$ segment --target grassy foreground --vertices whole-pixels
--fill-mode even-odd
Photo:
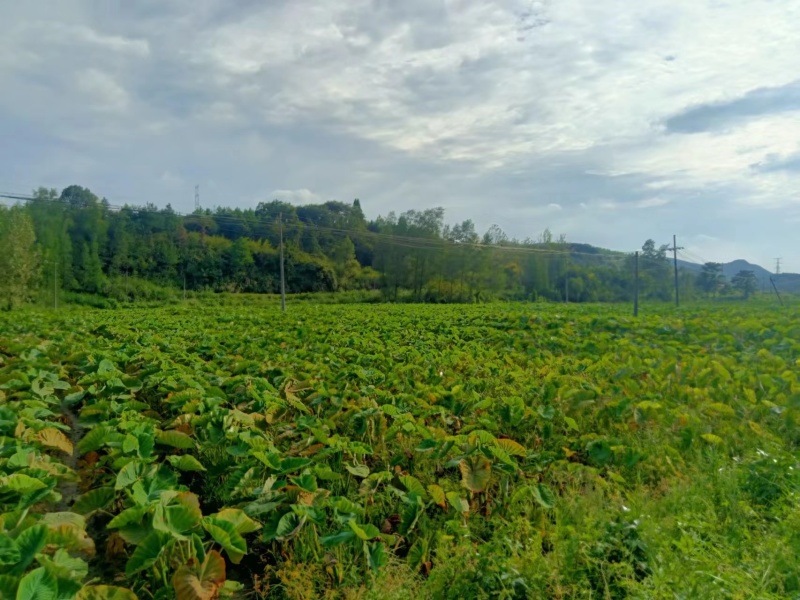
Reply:
[[[0,315],[0,598],[92,600],[254,598],[800,598],[800,310],[744,306],[690,308],[632,319],[628,307],[511,305],[453,306],[327,306],[304,304],[284,315],[273,308],[225,306]]]

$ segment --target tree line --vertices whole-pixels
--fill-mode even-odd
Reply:
[[[286,287],[289,293],[352,290],[380,290],[383,300],[427,302],[478,302],[491,299],[612,302],[629,301],[633,292],[633,257],[554,237],[547,229],[535,239],[511,239],[495,224],[481,236],[471,220],[446,225],[443,209],[409,210],[367,220],[357,199],[351,204],[337,201],[297,206],[276,199],[248,209],[219,207],[181,216],[168,205],[160,209],[153,205],[115,207],[82,186],[72,185],[60,192],[40,187],[25,204],[0,208],[0,290],[8,307],[24,303],[47,290],[98,295],[130,300],[159,294],[159,290],[183,288],[193,291],[275,293],[279,291],[279,246],[282,235],[285,252]],[[643,299],[669,300],[674,292],[667,246],[647,240],[640,251],[639,288]],[[679,283],[685,298],[697,293],[716,296],[736,287],[746,297],[755,291],[755,277],[743,273],[728,284],[721,276],[721,266],[709,262],[698,276],[681,270]]]

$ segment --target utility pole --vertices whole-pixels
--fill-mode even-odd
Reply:
[[[772,277],[770,277],[770,281],[777,297],[782,307],[784,306],[784,304],[781,297],[776,285]]]
[[[639,253],[637,250],[635,253],[634,268],[634,316],[637,317],[638,315],[639,301]]]
[[[283,214],[279,215],[280,235],[280,275],[281,283],[280,281],[281,289],[281,308],[282,312],[285,312],[285,288],[284,265],[284,257],[283,234],[282,219],[282,215]]]
[[[679,307],[679,276],[678,272],[677,251],[685,248],[681,247],[677,247],[676,236],[677,235],[673,235],[673,247],[669,249],[673,251],[674,259],[674,274],[675,296],[675,301],[676,307]]]
[[[564,289],[565,299],[565,303],[569,303],[569,288],[568,284],[569,278],[569,256],[566,260],[565,276]]]

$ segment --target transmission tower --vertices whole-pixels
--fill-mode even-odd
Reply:
[[[775,272],[776,276],[781,274],[781,265],[782,257],[775,258],[776,262]]]
[[[200,204],[199,185],[195,185],[195,196],[194,205],[195,211],[200,210],[201,207]]]

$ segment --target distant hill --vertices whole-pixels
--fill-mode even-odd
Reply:
[[[723,275],[729,280],[742,270],[750,270],[754,272],[760,283],[762,289],[769,289],[770,285],[770,277],[774,280],[775,284],[779,291],[783,291],[791,293],[800,293],[800,274],[790,273],[783,273],[779,275],[775,275],[759,265],[751,263],[743,259],[738,259],[727,263],[723,263]],[[703,265],[699,264],[681,260],[678,261],[679,268],[697,272],[701,271]]]

